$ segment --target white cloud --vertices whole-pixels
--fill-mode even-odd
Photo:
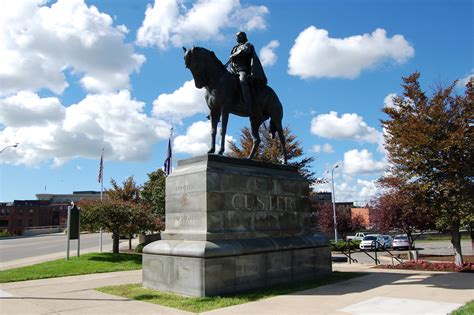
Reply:
[[[374,160],[372,154],[367,149],[359,150],[354,149],[344,153],[344,163],[343,161],[344,169],[345,174],[367,174],[372,173],[381,172],[385,171],[387,167],[387,163],[384,161],[378,161]]]
[[[327,153],[333,153],[334,151],[333,146],[328,143],[326,143],[322,145],[315,145],[312,147],[312,151],[316,153],[322,153],[320,152]]]
[[[31,92],[23,91],[15,95],[4,99],[0,99],[0,123],[6,126],[15,127],[39,125],[43,125],[60,121],[64,119],[65,115],[65,109],[56,97],[41,98],[37,95]]]
[[[187,128],[185,135],[181,135],[176,137],[173,142],[173,150],[177,153],[186,153],[195,156],[199,155],[204,154],[210,149],[211,135],[211,125],[209,121],[197,121]],[[228,144],[229,141],[234,142],[233,136],[226,136],[226,151],[229,151]],[[216,136],[216,154],[219,150],[220,146],[219,147],[220,140]],[[216,132],[220,135],[220,129]]]
[[[368,69],[372,68],[381,63],[388,60],[392,60],[399,64],[403,63],[414,56],[414,49],[405,39],[402,35],[398,35],[388,38],[385,30],[378,28],[371,34],[356,35],[344,38],[330,38],[327,30],[310,26],[300,33],[296,39],[294,44],[290,51],[290,55],[288,63],[288,74],[297,76],[304,79],[311,78],[321,78],[325,77],[332,78],[344,78],[353,79],[359,76],[362,71]]]
[[[465,77],[460,79],[457,83],[457,87],[462,89],[465,88],[465,87],[469,81],[470,80],[474,80],[474,74],[472,74],[473,71],[474,73],[474,70],[472,70],[471,69],[471,74]]]
[[[274,51],[275,49],[279,47],[280,43],[276,40],[272,40],[272,41],[261,49],[259,55],[262,65],[268,67],[272,66],[276,63],[277,59],[277,57]]]
[[[208,113],[209,111],[204,96],[205,90],[196,88],[193,80],[184,82],[182,87],[170,94],[160,94],[157,99],[154,100],[152,113],[155,117],[166,120],[180,123],[183,118],[189,117],[199,113]]]
[[[318,136],[331,139],[350,139],[372,143],[379,143],[383,140],[382,133],[374,128],[367,125],[364,121],[362,117],[354,113],[350,114],[345,112],[339,119],[337,112],[332,111],[328,114],[323,114],[313,117],[311,124],[311,133]]]
[[[126,27],[122,25],[114,26],[112,18],[108,15],[100,12],[93,6],[87,6],[83,0],[59,0],[50,6],[44,5],[45,1],[35,0],[24,0],[20,1],[10,1],[2,7],[0,15],[0,81],[0,94],[14,93],[23,90],[35,91],[44,88],[60,94],[68,85],[65,76],[67,70],[80,77],[80,82],[86,90],[94,92],[107,92],[129,87],[129,75],[138,70],[145,60],[145,56],[135,53],[132,45],[124,43]]]
[[[336,173],[335,175],[335,192],[336,202],[354,202],[354,205],[359,206],[364,206],[368,203],[380,192],[381,188],[377,184],[375,179],[371,180],[364,180],[359,178],[355,178],[346,175],[342,176],[336,178]],[[321,191],[332,192],[332,185],[330,181],[328,183],[316,186],[315,189],[317,191]]]
[[[155,46],[161,49],[165,49],[170,45],[177,47],[201,41],[218,40],[223,37],[221,32],[227,28],[236,28],[248,31],[256,29],[266,29],[265,17],[268,13],[268,9],[264,6],[242,6],[238,0],[200,0],[195,2],[190,9],[183,2],[176,0],[155,0],[154,6],[148,5],[143,22],[137,33],[136,44],[143,46]]]
[[[389,93],[384,99],[384,108],[395,108],[396,106],[394,105],[393,98],[397,97],[397,94],[393,93]]]
[[[29,106],[32,99],[39,103],[54,104],[43,111],[40,117],[43,121],[34,125],[27,125],[20,122],[21,116],[10,115],[4,128],[0,133],[0,146],[19,141],[19,147],[2,155],[2,163],[17,164],[32,166],[51,161],[56,165],[61,165],[67,161],[76,157],[97,158],[101,148],[105,148],[105,155],[108,160],[134,161],[143,160],[150,157],[152,146],[155,142],[168,137],[169,131],[169,125],[163,121],[148,117],[143,111],[144,103],[131,99],[129,91],[123,90],[119,92],[96,95],[89,95],[77,104],[65,107],[49,98],[41,99],[36,95],[30,95],[26,97],[21,93],[8,99],[24,100],[25,104],[18,105],[31,115],[34,111]],[[63,112],[62,117],[54,113]]]

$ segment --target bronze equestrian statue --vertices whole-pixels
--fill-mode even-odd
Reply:
[[[231,62],[231,72],[239,76],[241,90],[242,102],[244,106],[248,106],[250,112],[254,111],[253,104],[251,104],[250,92],[248,82],[248,78],[250,75],[256,84],[264,86],[268,83],[263,68],[252,44],[248,42],[246,34],[243,32],[238,32],[236,35],[237,45],[233,47],[229,60],[226,65],[226,66]]]
[[[253,140],[253,146],[250,155],[247,157],[252,160],[261,141],[259,134],[259,128],[264,121],[270,118],[270,123],[269,130],[274,139],[277,132],[281,145],[284,158],[284,163],[287,164],[287,154],[285,144],[285,138],[282,127],[283,109],[282,105],[273,89],[261,81],[250,76],[248,79],[249,93],[249,99],[253,99],[254,108],[251,110],[248,105],[241,102],[241,86],[239,76],[230,72],[226,68],[213,52],[201,47],[194,47],[188,50],[183,46],[185,66],[192,72],[196,88],[206,88],[205,99],[210,111],[211,129],[211,147],[208,153],[211,154],[215,152],[215,145],[218,121],[222,119],[221,130],[221,144],[218,154],[222,155],[225,148],[225,138],[228,120],[230,113],[244,117],[249,117],[250,121]]]

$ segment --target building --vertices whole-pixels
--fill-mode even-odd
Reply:
[[[61,228],[66,226],[67,222],[67,209],[71,202],[77,202],[81,200],[100,199],[100,192],[92,191],[76,191],[71,194],[36,194],[38,200],[15,200],[12,202],[0,202],[0,230],[7,230],[10,235],[23,235],[27,229],[53,227]]]
[[[100,191],[75,191],[71,194],[50,194],[44,193],[36,194],[37,200],[46,200],[52,203],[64,203],[77,202],[81,200],[100,200]]]
[[[357,208],[351,208],[351,215],[352,219],[353,219],[358,216],[359,217],[362,219],[362,222],[366,227],[369,226],[370,220],[370,212],[369,208],[365,207],[359,207]]]

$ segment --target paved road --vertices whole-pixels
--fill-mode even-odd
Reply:
[[[42,261],[49,260],[61,257],[66,254],[66,235],[61,232],[56,234],[47,234],[34,236],[24,237],[6,238],[0,239],[0,270],[3,267],[21,265],[25,262],[30,261]],[[95,251],[99,251],[100,236],[99,232],[94,234],[81,234],[81,253]],[[103,251],[110,251],[112,248],[112,238],[110,233],[102,233],[102,247]],[[71,256],[75,256],[77,252],[77,240],[71,240],[70,245],[70,252]],[[128,240],[120,240],[122,249],[128,244]]]

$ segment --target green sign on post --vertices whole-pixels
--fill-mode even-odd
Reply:
[[[70,242],[71,239],[77,239],[77,256],[80,257],[80,210],[73,202],[72,205],[68,207],[67,230],[67,247],[66,260],[69,260],[69,256]]]
[[[70,215],[68,219],[69,221],[69,227],[68,225],[69,231],[69,239],[79,239],[80,216],[78,207],[75,204],[70,210]]]

